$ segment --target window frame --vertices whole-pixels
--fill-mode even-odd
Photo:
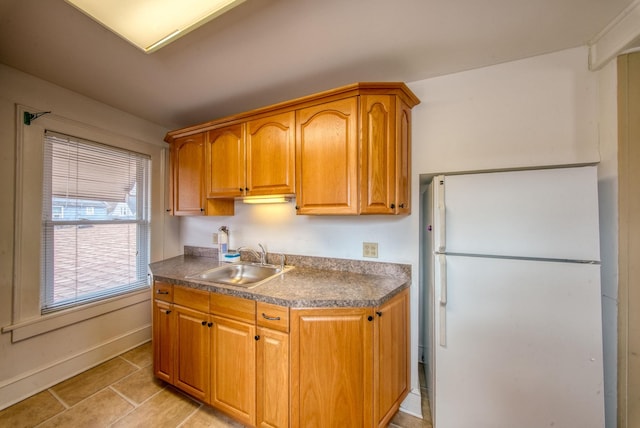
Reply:
[[[43,110],[16,103],[15,176],[14,235],[14,265],[12,282],[13,294],[13,307],[10,324],[5,325],[0,329],[1,333],[10,333],[12,343],[17,342],[61,328],[142,303],[151,299],[148,289],[123,294],[112,298],[43,315],[40,311],[40,253],[41,249],[43,138],[45,129],[76,136],[93,141],[104,141],[113,146],[137,151],[151,156],[150,260],[154,261],[181,254],[172,233],[167,234],[164,229],[176,227],[163,216],[168,199],[163,184],[168,178],[168,149],[162,138],[166,130],[157,129],[157,139],[149,139],[155,129],[149,128],[137,133],[133,128],[125,126],[130,135],[125,135],[86,123],[60,116],[54,113],[43,116],[29,125],[23,123],[24,113]]]

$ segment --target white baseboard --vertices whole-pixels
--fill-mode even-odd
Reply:
[[[138,329],[134,330],[96,346],[47,365],[19,375],[0,384],[0,410],[10,406],[73,376],[98,365],[151,339],[151,325],[149,324]]]
[[[402,403],[400,407],[400,411],[407,413],[420,418],[423,418],[422,412],[421,397],[421,393],[419,388],[413,388],[409,393],[405,399]]]

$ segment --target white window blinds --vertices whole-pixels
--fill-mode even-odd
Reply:
[[[41,308],[44,313],[101,299],[148,286],[147,268],[149,261],[149,188],[150,158],[145,155],[46,130],[44,139],[42,267]]]

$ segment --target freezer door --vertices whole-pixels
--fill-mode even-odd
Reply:
[[[446,256],[446,262],[435,264],[446,268],[446,299],[441,294],[442,286],[436,278],[434,309],[435,315],[435,400],[433,404],[435,428],[517,428],[562,427],[601,428],[604,422],[602,347],[599,265],[470,257]]]
[[[599,244],[597,170],[594,166],[568,168],[503,172],[447,176],[442,178],[434,202],[434,207],[438,207],[444,201],[444,206],[435,210],[435,215],[445,218],[436,219],[435,224],[444,224],[443,231],[436,230],[435,241],[447,239],[438,243],[437,251],[451,253],[480,254],[505,256],[599,261]]]

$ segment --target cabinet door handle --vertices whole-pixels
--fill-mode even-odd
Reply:
[[[241,192],[243,192],[243,188],[240,187],[239,190]]]
[[[260,337],[261,336],[258,335],[254,336],[254,337],[256,341],[260,339]]]
[[[203,321],[201,322],[202,326],[206,326],[207,325],[207,321]]]
[[[167,310],[166,309],[165,314],[167,314],[167,315],[171,313],[171,310]]]
[[[376,315],[379,317],[380,317],[384,314],[380,311],[376,311]]]
[[[162,295],[168,295],[169,293],[169,291],[165,290],[157,290],[156,293]]]
[[[368,321],[373,321],[373,316],[368,316]]]
[[[211,322],[210,321],[207,325],[208,327],[212,327],[213,323]]]
[[[399,208],[405,208],[405,204],[403,203],[402,202],[399,206]]]
[[[269,316],[264,313],[262,313],[262,317],[265,319],[274,321],[278,321],[282,319],[278,316],[274,317]]]
[[[200,211],[203,212],[205,211],[204,208],[200,208]]]
[[[390,206],[391,209],[395,209],[395,205],[393,202]]]

